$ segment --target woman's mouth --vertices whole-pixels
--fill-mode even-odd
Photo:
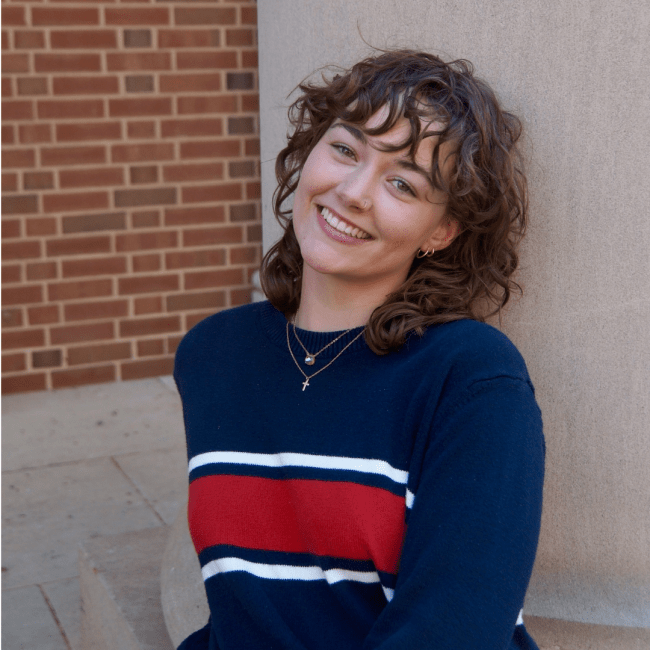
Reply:
[[[320,214],[329,226],[343,234],[360,240],[371,239],[371,235],[357,227],[350,224],[332,214],[330,210],[323,206],[318,206]]]

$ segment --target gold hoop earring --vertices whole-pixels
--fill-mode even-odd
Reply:
[[[417,259],[421,259],[425,257],[430,257],[434,254],[435,250],[435,249],[431,248],[433,249],[429,249],[425,252],[421,251],[421,249],[419,249],[416,255]]]

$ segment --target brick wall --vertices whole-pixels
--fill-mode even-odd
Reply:
[[[175,348],[186,329],[216,310],[250,301],[252,273],[259,267],[261,251],[256,24],[255,1],[52,0],[2,1],[2,260],[3,392],[16,392],[170,374]]]

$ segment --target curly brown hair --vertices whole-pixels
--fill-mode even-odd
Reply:
[[[502,109],[492,89],[474,75],[473,65],[465,60],[446,62],[431,54],[401,49],[364,59],[349,70],[318,83],[305,81],[298,86],[301,94],[289,108],[289,119],[293,129],[286,146],[278,155],[275,166],[278,183],[273,200],[275,214],[285,234],[265,255],[261,269],[262,288],[270,302],[289,317],[295,314],[300,304],[303,261],[291,219],[291,208],[284,205],[295,191],[307,156],[336,119],[353,124],[371,136],[385,134],[403,117],[411,123],[411,137],[398,147],[413,157],[422,139],[432,132],[423,133],[422,119],[442,123],[432,155],[431,179],[435,187],[447,193],[447,216],[457,224],[459,233],[449,245],[430,257],[415,258],[404,283],[373,311],[364,333],[368,346],[379,355],[401,348],[410,332],[422,334],[427,326],[464,318],[482,320],[501,311],[513,292],[522,290],[511,277],[518,264],[517,246],[525,230],[527,218],[527,185],[521,153],[517,147],[522,131],[520,119]],[[374,129],[363,128],[369,118],[385,105],[389,108],[385,121]],[[450,143],[453,153],[443,175],[440,154],[443,143]]]

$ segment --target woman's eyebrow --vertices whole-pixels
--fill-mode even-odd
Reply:
[[[349,124],[341,122],[336,122],[329,128],[341,127],[345,129],[354,137],[362,143],[365,144],[367,143],[367,139],[364,133],[359,129]]]

